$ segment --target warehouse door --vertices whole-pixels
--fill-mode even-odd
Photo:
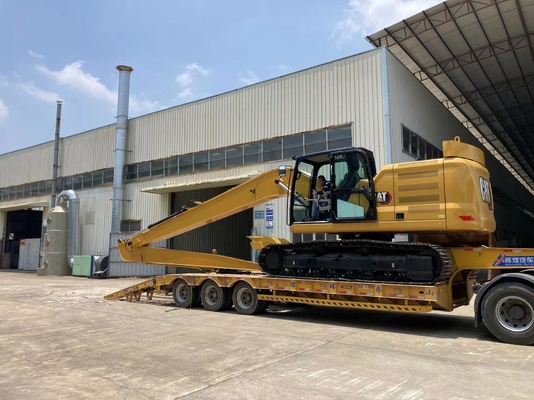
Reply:
[[[231,257],[247,260],[251,260],[251,253],[250,240],[246,237],[251,235],[251,230],[253,226],[253,211],[250,209],[231,216],[178,236],[171,239],[170,247],[174,249],[208,253],[212,253],[212,249],[216,249],[218,254]],[[202,201],[208,200],[218,195],[231,188],[232,186],[208,188],[172,193],[171,200],[172,213],[177,211],[191,200]]]
[[[7,213],[7,221],[5,235],[5,242],[3,247],[2,266],[4,268],[17,269],[19,266],[20,241],[26,239],[41,238],[41,232],[43,212],[39,210],[20,210],[18,211],[11,211]],[[37,258],[39,254],[37,251]]]

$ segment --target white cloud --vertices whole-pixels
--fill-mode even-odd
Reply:
[[[349,0],[348,9],[343,10],[344,18],[336,24],[331,36],[331,38],[337,38],[336,42],[338,46],[342,43],[352,40],[355,36],[364,37],[420,12],[444,1],[442,0]]]
[[[9,85],[9,83],[7,79],[4,75],[0,75],[0,85],[7,86]]]
[[[187,100],[191,99],[194,97],[192,89],[189,87],[187,87],[181,91],[178,96],[180,99]]]
[[[67,86],[80,92],[90,94],[94,99],[102,100],[116,107],[118,94],[116,90],[111,90],[96,77],[82,70],[83,61],[77,61],[67,65],[61,70],[57,71],[53,71],[43,65],[37,66],[37,70],[60,85]],[[151,101],[142,96],[136,96],[130,92],[130,100],[129,107],[131,111],[148,112],[155,111],[164,108],[156,101]]]
[[[186,66],[185,71],[178,75],[177,74],[176,80],[179,85],[183,87],[182,91],[179,93],[178,97],[183,100],[190,100],[194,98],[194,94],[191,87],[197,77],[207,77],[212,71],[195,63],[191,63]]]
[[[249,70],[247,70],[247,72],[246,76],[243,76],[239,75],[239,80],[245,84],[247,85],[251,85],[258,82],[259,80],[258,76],[256,74]]]
[[[51,71],[45,66],[38,66],[37,70],[61,85],[65,85],[82,92],[88,93],[95,98],[112,102],[117,102],[117,94],[110,90],[97,78],[88,73],[85,73],[82,69],[83,61],[77,61],[67,65],[61,71]]]
[[[190,86],[193,82],[194,78],[200,75],[200,76],[207,77],[212,71],[201,66],[196,63],[192,63],[187,65],[185,71],[177,76],[176,80],[180,85],[185,86]]]
[[[29,50],[29,55],[34,58],[39,59],[45,60],[44,59],[46,58],[43,55],[36,53],[31,50]]]
[[[9,110],[7,106],[4,103],[2,99],[0,99],[0,122],[1,122],[7,118],[9,114]]]
[[[192,83],[193,77],[192,79],[192,74],[189,72],[187,71],[180,74],[176,77],[176,81],[181,85],[184,86],[188,86]]]
[[[59,96],[59,95],[54,92],[46,91],[39,88],[35,86],[34,82],[19,83],[19,87],[28,94],[40,100],[47,102],[54,103],[59,100],[59,101],[63,101]]]

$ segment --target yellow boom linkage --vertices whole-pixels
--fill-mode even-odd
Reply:
[[[197,268],[205,270],[218,270],[261,271],[257,263],[220,255],[150,247],[153,244],[201,227],[266,202],[286,195],[293,171],[292,169],[283,167],[278,170],[271,170],[249,180],[201,204],[181,212],[176,213],[118,242],[118,249],[121,256],[125,261],[161,265]],[[285,239],[251,236],[252,248],[260,249],[270,243],[288,243]]]

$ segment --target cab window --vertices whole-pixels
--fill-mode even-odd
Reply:
[[[359,152],[336,155],[333,161],[334,171],[336,184],[333,196],[333,202],[335,202],[335,211],[336,219],[357,219],[364,218],[369,205],[367,199],[360,189],[369,188],[368,170],[364,155]]]

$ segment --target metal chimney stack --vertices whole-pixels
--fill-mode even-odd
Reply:
[[[119,82],[117,112],[116,135],[114,170],[113,189],[112,220],[111,233],[120,233],[120,222],[122,218],[122,212],[124,189],[123,176],[124,172],[126,149],[129,103],[130,75],[133,69],[128,66],[120,65],[116,67],[119,72]]]
[[[57,100],[56,128],[55,133],[54,155],[53,166],[52,194],[51,192],[50,209],[56,206],[57,184],[58,167],[59,153],[60,126],[61,112],[62,102]]]

